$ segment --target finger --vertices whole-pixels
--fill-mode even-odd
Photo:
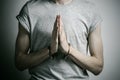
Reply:
[[[60,25],[60,15],[57,15],[57,24],[58,24],[57,26],[59,29]]]
[[[61,16],[59,18],[60,27],[63,27],[63,24]]]
[[[56,32],[56,37],[58,40],[58,33],[59,35],[58,31],[59,33],[60,21],[60,15],[57,15],[56,18],[56,23],[57,27],[56,25],[57,28],[55,34]]]
[[[58,39],[58,32],[60,24],[59,22],[60,20],[60,15],[57,15],[56,18],[56,27],[57,27],[55,31],[55,35],[56,33],[55,38],[56,39]]]
[[[58,37],[58,29],[52,33],[54,34],[52,35],[54,40],[56,40]]]
[[[54,29],[52,30],[56,30],[57,26],[57,17],[56,15],[56,19],[54,23]]]
[[[58,21],[59,25],[58,29],[59,29],[58,33],[58,37],[59,43],[60,44],[61,39],[60,41],[61,37],[61,31],[62,33],[61,28],[61,16],[59,16],[59,20]]]
[[[59,25],[59,21],[60,17],[59,19],[60,15],[57,15],[56,18],[54,25],[53,34],[53,38],[55,41],[58,37],[58,28],[60,24]]]
[[[55,42],[58,38],[58,29],[55,33],[54,38]]]
[[[60,27],[59,34],[59,38],[60,42],[64,41],[66,38],[65,31],[64,30],[63,23],[60,15]]]
[[[62,20],[60,15],[59,20],[59,26],[60,24],[59,29],[59,35],[62,35],[63,29],[63,25]]]
[[[53,31],[55,34],[58,28],[58,22],[59,14],[58,16],[57,14],[56,19],[54,23]]]

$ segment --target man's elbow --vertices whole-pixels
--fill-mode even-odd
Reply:
[[[103,71],[103,64],[99,65],[93,73],[93,74],[97,76],[98,75]]]
[[[24,71],[26,68],[20,65],[16,65],[16,68],[20,71]]]
[[[24,71],[26,69],[24,65],[19,63],[21,63],[21,62],[16,60],[15,63],[16,68],[20,71]]]
[[[93,73],[93,74],[97,76],[98,75],[102,72],[103,68],[99,68],[98,70]]]

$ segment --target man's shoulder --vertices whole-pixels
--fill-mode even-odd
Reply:
[[[81,4],[94,6],[95,5],[92,1],[88,0],[76,0],[78,4]]]
[[[34,7],[43,5],[46,1],[47,3],[47,0],[30,0],[26,2],[25,6],[27,6],[29,8],[34,8]]]
[[[32,6],[36,4],[42,0],[29,0],[24,4],[27,6]]]
[[[39,9],[40,11],[42,9],[43,11],[42,7],[43,9],[43,5],[49,0],[30,0],[28,1],[27,1],[23,7],[24,8],[28,8],[26,9],[30,12],[34,12],[34,11]]]
[[[95,3],[89,0],[75,0],[78,2],[76,3],[78,8],[80,11],[84,11],[90,13],[94,13],[95,12],[97,8]]]
[[[85,8],[88,7],[90,8],[94,8],[95,6],[95,5],[92,1],[88,0],[76,0],[76,4],[81,7],[81,6]]]

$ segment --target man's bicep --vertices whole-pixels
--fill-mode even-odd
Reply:
[[[92,32],[90,33],[89,40],[89,47],[91,56],[96,57],[98,59],[102,60],[103,62],[103,47],[101,35],[101,26],[99,25],[97,25],[96,29]]]
[[[29,34],[20,23],[19,25],[19,30],[18,35],[16,41],[16,46],[15,51],[16,49],[16,54],[23,53],[27,53],[29,48]]]

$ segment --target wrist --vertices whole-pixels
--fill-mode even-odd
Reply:
[[[49,57],[52,59],[51,47],[49,45],[48,47],[49,53]]]
[[[68,45],[68,50],[66,54],[65,59],[70,55],[71,46],[69,42]]]

